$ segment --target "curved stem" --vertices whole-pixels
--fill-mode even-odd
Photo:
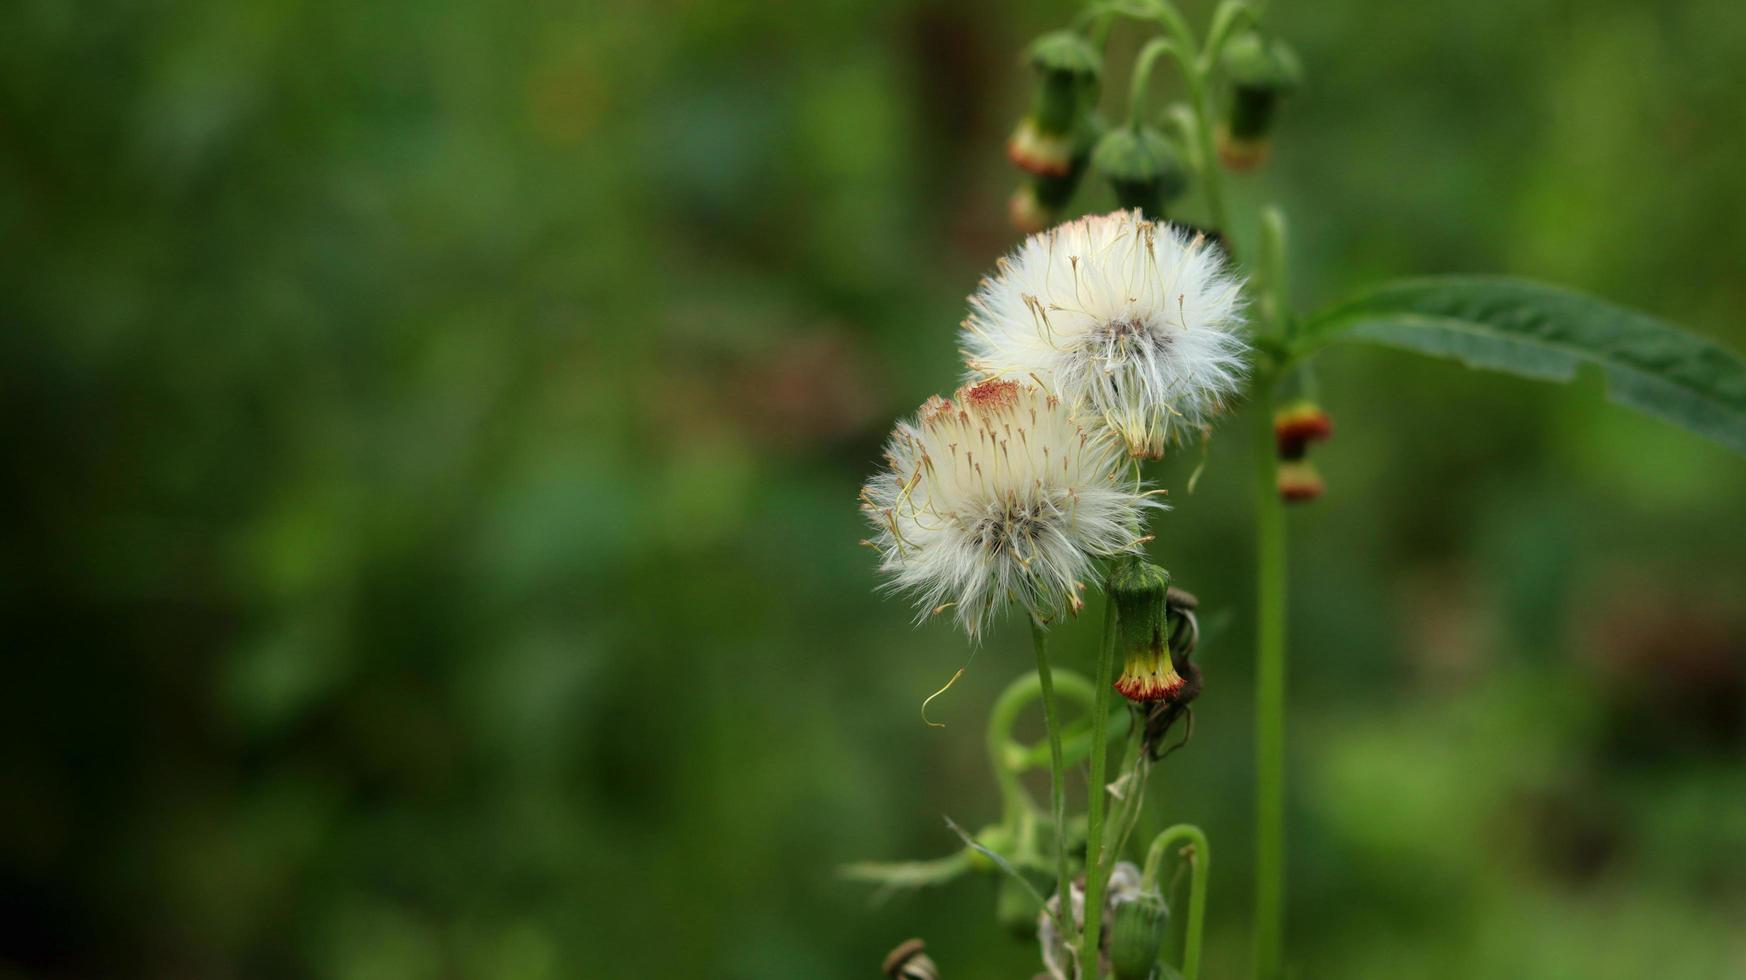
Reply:
[[[1040,693],[1040,683],[1036,675],[1027,675],[1017,679],[1004,690],[997,700],[991,712],[986,735],[986,746],[1003,802],[1003,817],[1010,823],[1018,813],[1034,809],[1034,804],[1022,784],[1018,770],[1009,762],[1007,748],[1019,711]]]
[[[1283,508],[1277,488],[1275,450],[1271,424],[1274,396],[1271,374],[1258,379],[1255,389],[1255,487],[1257,514],[1257,570],[1256,831],[1255,860],[1256,974],[1267,980],[1280,976],[1283,949],[1285,688],[1286,543]]]
[[[1087,957],[1096,957],[1101,947],[1102,910],[1106,878],[1101,872],[1105,813],[1108,715],[1116,642],[1114,601],[1106,596],[1106,609],[1100,653],[1093,678],[1095,699],[1093,708],[1086,860],[1087,870],[1085,919],[1080,948]]]
[[[1156,37],[1148,41],[1137,57],[1130,83],[1127,123],[1130,127],[1137,127],[1144,121],[1146,104],[1152,70],[1158,58],[1168,54],[1178,62],[1185,74],[1192,72],[1194,67],[1187,61],[1191,53],[1182,51],[1175,42],[1168,38]]]
[[[1202,64],[1207,58],[1195,59],[1193,53],[1197,48],[1192,32],[1182,14],[1170,0],[1149,0],[1148,5],[1153,20],[1163,26],[1183,55],[1178,59],[1182,64],[1188,100],[1194,113],[1199,151],[1195,156],[1195,163],[1205,196],[1209,220],[1213,227],[1225,234],[1226,250],[1234,258],[1219,169],[1214,158],[1207,81],[1211,66]]]
[[[1204,833],[1197,825],[1179,824],[1162,831],[1155,839],[1148,852],[1141,883],[1142,892],[1155,890],[1163,858],[1172,842],[1183,839],[1189,845],[1192,874],[1185,944],[1181,972],[1185,980],[1197,980],[1200,963],[1210,856],[1210,846]]]
[[[1227,42],[1238,29],[1245,26],[1252,27],[1258,22],[1257,12],[1242,0],[1224,0],[1215,11],[1205,46],[1200,57],[1199,65],[1202,76],[1210,77]]]
[[[1040,622],[1032,618],[1033,642],[1051,752],[1051,794],[1054,825],[1061,935],[1065,938],[1071,931],[1072,914],[1069,865],[1067,854],[1067,835],[1064,770],[1061,735],[1061,724],[1047,652],[1046,632]]]

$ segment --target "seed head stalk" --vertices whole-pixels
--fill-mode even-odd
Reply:
[[[1106,877],[1103,871],[1103,850],[1108,723],[1110,692],[1113,680],[1116,639],[1115,624],[1115,601],[1106,597],[1106,609],[1101,647],[1093,679],[1094,689],[1092,751],[1091,755],[1087,836],[1085,919],[1080,947],[1082,962],[1091,964],[1091,969],[1082,971],[1086,976],[1094,975],[1101,945],[1101,925]]]
[[[1031,621],[1033,642],[1050,749],[1052,818],[1055,824],[1055,844],[1057,864],[1060,935],[1065,939],[1071,935],[1072,914],[1071,895],[1071,877],[1067,853],[1067,833],[1065,791],[1065,773],[1062,744],[1062,726],[1047,651],[1046,629],[1034,616]]]

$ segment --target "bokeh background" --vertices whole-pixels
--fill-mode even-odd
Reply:
[[[8,649],[0,699],[0,977],[230,978],[871,977],[897,940],[924,935],[949,980],[1030,977],[1036,952],[995,929],[991,877],[878,903],[835,873],[847,861],[950,853],[943,813],[972,828],[996,817],[980,731],[993,695],[1029,661],[1022,625],[998,628],[924,728],[917,708],[969,654],[945,622],[912,628],[906,604],[879,596],[854,499],[893,417],[955,382],[954,329],[973,283],[1010,245],[1001,141],[1028,98],[1020,46],[1074,13],[1060,2],[350,2],[13,0],[0,13],[0,428],[5,450],[0,582]],[[1293,515],[1289,943],[1299,977],[1746,977],[1746,459],[1606,404],[1596,380],[1555,388],[1380,351],[1341,349],[1321,360],[1321,387],[1339,434],[1317,457],[1331,492]],[[1311,84],[1287,110],[1273,167],[1233,184],[1238,241],[1251,241],[1256,206],[1278,199],[1294,220],[1295,297],[1305,309],[1387,275],[1496,271],[1571,283],[1745,349],[1746,14],[1735,0],[1482,0],[1454,5],[1278,0],[1270,20],[1301,50]],[[1225,626],[1208,639],[1196,738],[1159,773],[1149,822],[1198,820],[1215,847],[1207,976],[1247,971],[1251,815],[1250,515],[1242,415],[1215,439],[1195,494],[1184,492],[1192,453],[1164,469],[1175,500],[1154,552]],[[1134,35],[1117,33],[1106,107],[1118,108]],[[1069,665],[1088,659],[1083,624],[1061,644]]]

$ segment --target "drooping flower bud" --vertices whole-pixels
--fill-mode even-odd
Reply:
[[[1223,53],[1223,67],[1230,84],[1230,99],[1226,119],[1220,124],[1216,139],[1219,156],[1227,168],[1240,171],[1254,170],[1265,162],[1270,152],[1270,136],[1279,101],[1296,90],[1302,81],[1301,66],[1293,51],[1282,40],[1265,38],[1256,32],[1247,32],[1230,40]]]
[[[925,952],[925,942],[918,937],[901,943],[888,954],[882,966],[882,973],[892,980],[939,980],[940,975],[937,966]]]
[[[1300,399],[1276,411],[1273,422],[1278,455],[1281,460],[1291,461],[1303,458],[1310,443],[1327,441],[1332,436],[1332,422],[1327,413],[1316,403],[1307,399]]]
[[[1093,156],[1093,166],[1108,179],[1121,208],[1138,208],[1147,219],[1158,220],[1164,218],[1164,206],[1180,196],[1187,184],[1187,173],[1176,150],[1164,136],[1150,127],[1136,125],[1114,128],[1097,143]]]
[[[1069,29],[1046,34],[1034,41],[1028,50],[1028,60],[1040,78],[1030,111],[1008,140],[1008,157],[1023,170],[1042,176],[1066,176],[1072,169],[1083,126],[1095,100],[1102,59],[1096,47],[1084,36]]]
[[[1086,114],[1069,140],[1070,144],[1065,172],[1057,174],[1034,173],[1026,183],[1016,190],[1009,202],[1009,218],[1015,229],[1026,235],[1036,234],[1057,223],[1079,184],[1105,126],[1095,112]]]
[[[1152,974],[1168,924],[1168,910],[1163,898],[1158,892],[1147,892],[1115,902],[1108,952],[1115,980],[1147,980]]]
[[[1124,659],[1123,672],[1113,687],[1125,697],[1135,702],[1151,702],[1167,700],[1181,693],[1186,683],[1173,664],[1168,641],[1170,629],[1166,616],[1166,602],[1169,583],[1169,573],[1147,562],[1137,560],[1122,563],[1110,575],[1108,593],[1116,608],[1118,648]]]
[[[1306,502],[1320,497],[1325,490],[1322,478],[1308,459],[1282,461],[1278,466],[1276,484],[1281,498],[1287,502]]]

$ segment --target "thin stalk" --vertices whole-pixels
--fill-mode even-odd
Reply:
[[[1158,58],[1167,54],[1176,58],[1186,74],[1194,69],[1186,60],[1191,55],[1181,51],[1175,42],[1168,38],[1157,37],[1148,41],[1136,59],[1135,66],[1130,80],[1127,125],[1136,129],[1146,121],[1145,111],[1149,89],[1151,74]]]
[[[1146,794],[1149,760],[1141,759],[1141,743],[1144,723],[1143,718],[1130,711],[1130,730],[1120,770],[1124,774],[1126,791],[1120,807],[1113,815],[1114,837],[1106,828],[1105,837],[1110,844],[1104,848],[1105,856],[1099,873],[1107,879],[1116,864],[1137,821]]]
[[[1204,833],[1198,826],[1179,824],[1161,831],[1149,849],[1142,877],[1141,888],[1143,892],[1155,889],[1163,858],[1171,844],[1178,840],[1186,840],[1191,850],[1191,887],[1184,950],[1181,971],[1184,980],[1197,980],[1200,964],[1208,874],[1210,866],[1210,846]]]
[[[1273,407],[1272,377],[1259,378],[1255,391],[1255,485],[1257,516],[1257,597],[1256,802],[1255,961],[1256,975],[1264,980],[1280,977],[1283,958],[1285,689],[1286,537],[1283,506],[1277,491],[1275,449],[1271,423]]]
[[[1223,36],[1210,38],[1200,58],[1195,58],[1196,43],[1186,20],[1171,0],[1150,0],[1147,7],[1150,18],[1163,27],[1173,42],[1173,51],[1181,64],[1188,102],[1192,110],[1198,152],[1194,156],[1207,207],[1209,221],[1214,228],[1224,233],[1227,253],[1233,257],[1232,236],[1224,201],[1220,170],[1214,157],[1208,90],[1214,41],[1222,47]]]
[[[1058,882],[1059,918],[1063,938],[1070,934],[1072,921],[1071,880],[1067,852],[1067,832],[1064,770],[1061,732],[1062,728],[1047,651],[1046,630],[1033,616],[1032,623],[1033,642],[1051,753],[1051,796],[1055,835]]]
[[[1101,871],[1102,864],[1106,789],[1107,737],[1110,693],[1113,677],[1116,641],[1115,626],[1116,615],[1114,600],[1106,596],[1106,609],[1100,653],[1093,677],[1094,691],[1092,749],[1090,760],[1090,774],[1086,866],[1088,870],[1084,926],[1081,943],[1082,960],[1095,964],[1101,945],[1101,925],[1106,878]]]
[[[1004,814],[1010,828],[1020,813],[1034,810],[1034,806],[1020,779],[1020,773],[1007,760],[1007,747],[1019,712],[1036,693],[1034,678],[1026,676],[1014,681],[998,698],[991,712],[986,737],[987,750],[1002,797]]]

